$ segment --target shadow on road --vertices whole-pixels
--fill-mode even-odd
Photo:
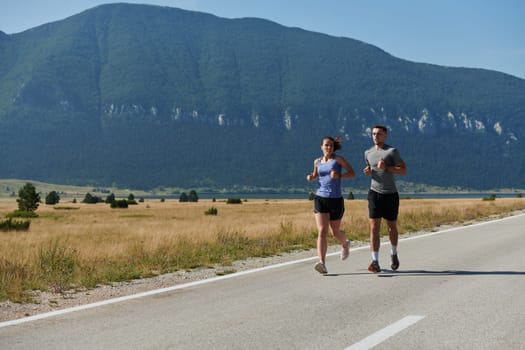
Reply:
[[[323,275],[329,277],[343,276],[358,275],[366,275],[366,274],[379,277],[399,277],[404,276],[408,277],[415,276],[441,276],[458,275],[462,276],[493,275],[508,275],[525,276],[525,272],[521,271],[479,271],[457,270],[445,270],[441,271],[427,270],[403,270],[395,271],[383,269],[382,273],[374,274],[369,272],[347,273],[336,273]]]
[[[425,270],[409,270],[395,271],[385,270],[384,272],[379,274],[378,276],[388,277],[405,276],[432,276],[455,275],[459,275],[463,276],[468,275],[520,275],[525,276],[525,272],[521,271],[480,271],[458,270],[445,270],[441,271]]]

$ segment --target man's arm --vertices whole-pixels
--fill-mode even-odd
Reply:
[[[404,162],[400,162],[395,165],[396,166],[391,166],[386,168],[387,171],[393,174],[400,175],[406,175],[408,171],[405,163]]]

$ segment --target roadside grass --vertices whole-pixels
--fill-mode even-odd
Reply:
[[[78,288],[93,288],[101,284],[150,277],[179,270],[218,266],[223,267],[221,274],[233,273],[232,262],[250,257],[267,257],[294,251],[315,248],[317,236],[311,201],[305,200],[246,201],[239,205],[230,205],[225,202],[213,202],[218,215],[205,215],[211,201],[204,200],[196,203],[181,203],[177,201],[148,201],[116,211],[105,204],[75,204],[75,210],[61,210],[58,216],[54,206],[41,205],[38,210],[38,217],[32,218],[29,231],[0,232],[0,301],[30,302],[32,290],[51,290],[57,292]],[[399,227],[401,233],[433,230],[442,225],[458,225],[493,216],[504,216],[511,212],[525,209],[525,198],[484,201],[480,199],[401,200]],[[367,204],[365,200],[346,200],[346,211],[342,227],[349,238],[355,241],[368,241]],[[17,205],[15,199],[0,200],[0,218],[15,210]],[[382,226],[382,234],[386,235],[386,225]]]

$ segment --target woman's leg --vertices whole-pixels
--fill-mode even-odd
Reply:
[[[327,251],[327,236],[330,224],[329,215],[328,213],[315,213],[315,217],[317,226],[318,233],[317,244],[317,250],[319,259],[324,265]]]
[[[340,230],[341,220],[332,220],[334,221],[330,221],[330,228],[331,226],[333,236],[340,242],[343,247],[344,248],[345,248],[347,243],[346,241],[346,237],[344,232]]]

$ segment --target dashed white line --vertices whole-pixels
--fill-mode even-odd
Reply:
[[[392,324],[386,327],[367,337],[345,349],[346,350],[363,350],[370,349],[396,334],[409,327],[424,318],[426,316],[422,316],[410,315],[412,316],[407,316]]]

